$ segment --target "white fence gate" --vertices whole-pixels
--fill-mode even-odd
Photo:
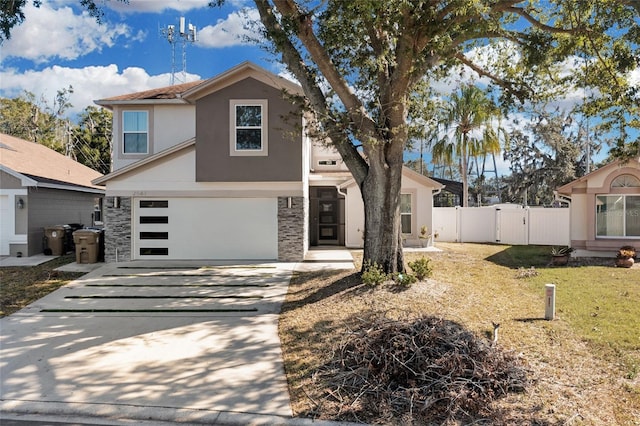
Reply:
[[[438,235],[437,241],[452,242],[474,242],[483,243],[494,242],[512,245],[570,245],[570,208],[535,208],[516,206],[492,206],[488,207],[433,207],[433,226]]]

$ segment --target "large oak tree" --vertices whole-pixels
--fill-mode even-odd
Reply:
[[[506,0],[364,0],[336,1],[254,0],[268,39],[302,86],[311,110],[315,112],[320,128],[339,152],[360,187],[365,207],[365,236],[364,259],[380,264],[389,272],[403,269],[399,208],[403,154],[409,135],[408,119],[411,103],[422,96],[424,88],[447,73],[470,70],[499,89],[505,105],[556,94],[552,89],[565,90],[578,84],[605,87],[603,102],[598,105],[601,111],[622,111],[618,106],[638,100],[629,88],[626,73],[638,67],[638,1],[605,0],[510,1]],[[604,78],[597,82],[590,76],[565,72],[574,54],[593,58],[592,69],[600,71]]]

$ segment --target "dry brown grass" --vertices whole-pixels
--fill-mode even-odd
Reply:
[[[66,264],[75,261],[75,255],[66,255],[37,266],[4,267],[0,267],[0,317],[12,314],[33,302],[80,276],[85,275],[81,273],[59,272],[53,269]]]
[[[517,268],[534,266],[543,272],[571,274],[572,269],[546,268],[547,259],[539,253],[531,253],[529,257],[504,246],[438,243],[443,253],[428,253],[434,265],[434,277],[403,290],[390,286],[373,288],[363,285],[355,271],[339,272],[319,272],[300,274],[293,278],[280,321],[280,330],[294,413],[299,416],[326,418],[333,416],[324,402],[329,390],[316,380],[316,372],[331,359],[335,346],[359,320],[372,312],[383,312],[390,318],[416,318],[427,315],[436,316],[460,323],[479,336],[491,337],[492,322],[501,323],[498,345],[520,358],[529,371],[530,386],[524,394],[512,394],[494,403],[491,409],[493,416],[485,421],[495,424],[576,425],[640,425],[640,345],[616,345],[614,341],[607,344],[587,339],[561,312],[555,321],[544,321],[544,288],[529,280],[517,278]],[[579,265],[574,271],[590,268],[586,273],[614,275],[631,286],[640,286],[640,271]],[[383,422],[380,418],[365,419],[370,423]],[[634,319],[640,314],[639,310],[630,313]]]

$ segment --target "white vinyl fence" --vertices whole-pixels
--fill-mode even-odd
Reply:
[[[433,223],[434,229],[438,234],[437,241],[450,242],[459,242],[498,243],[514,245],[570,245],[570,208],[535,208],[507,205],[483,207],[433,207]]]

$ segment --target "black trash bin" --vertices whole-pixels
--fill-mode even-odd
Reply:
[[[92,227],[88,227],[87,229],[93,230],[99,232],[98,250],[97,255],[97,261],[100,262],[104,262],[105,258],[105,233],[104,228]]]
[[[73,232],[84,228],[84,225],[79,223],[71,223],[67,225],[69,228],[69,232],[66,233],[66,237],[67,251],[68,253],[70,251],[75,252],[75,244],[73,236]]]

